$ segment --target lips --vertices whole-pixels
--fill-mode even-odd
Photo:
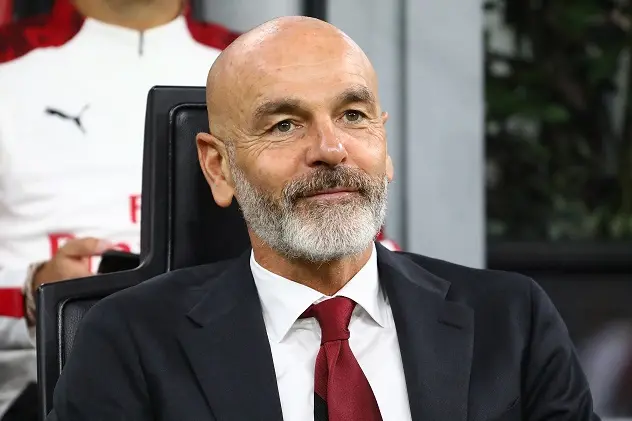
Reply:
[[[303,195],[302,199],[307,201],[326,202],[344,200],[348,199],[360,194],[358,190],[347,188],[335,188],[331,189],[320,190]]]
[[[313,192],[303,195],[307,198],[312,197],[335,197],[342,196],[346,194],[354,193],[358,193],[358,191],[354,189],[348,188],[340,187],[338,188],[326,189]]]

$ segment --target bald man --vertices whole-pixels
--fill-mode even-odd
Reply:
[[[375,72],[365,54],[344,34],[329,24],[308,18],[290,17],[271,21],[242,36],[220,55],[208,75],[209,132],[197,135],[200,163],[217,205],[227,206],[236,198],[244,212],[253,251],[235,260],[172,272],[101,301],[85,318],[75,340],[75,347],[56,388],[50,421],[131,420],[216,421],[325,421],[599,420],[593,413],[591,396],[563,323],[549,299],[533,281],[520,275],[472,269],[417,255],[391,252],[374,241],[386,211],[387,186],[394,176],[384,129],[388,117],[380,105]]]

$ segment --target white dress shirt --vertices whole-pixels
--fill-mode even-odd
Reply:
[[[257,263],[253,254],[250,261],[251,268],[261,301],[264,320],[271,348],[284,421],[304,421],[313,419],[315,362],[320,348],[321,330],[316,318],[299,319],[300,315],[312,304],[330,298],[308,287],[270,272]],[[396,330],[391,309],[386,296],[379,284],[376,252],[374,248],[368,263],[334,296],[343,296],[351,299],[357,303],[350,321],[350,347],[373,390],[384,421],[406,421],[411,419],[407,390]]]

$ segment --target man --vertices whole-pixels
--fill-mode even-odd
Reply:
[[[209,65],[237,35],[219,26],[194,21],[188,7],[177,0],[58,0],[50,16],[35,18],[0,28],[0,288],[13,288],[18,295],[26,288],[28,307],[25,317],[32,328],[34,320],[34,302],[31,294],[40,284],[91,275],[99,262],[91,258],[112,247],[138,253],[143,132],[147,93],[153,85],[195,85],[206,76]],[[0,314],[15,316],[0,318],[0,419],[24,389],[28,382],[35,381],[35,352],[21,308],[11,313],[0,301]],[[25,417],[14,407],[7,416],[24,421]],[[35,400],[21,399],[17,402],[35,407]]]
[[[388,116],[380,109],[375,71],[361,49],[332,25],[310,18],[286,17],[262,25],[235,41],[212,66],[207,83],[210,133],[197,135],[200,162],[216,203],[227,207],[235,197],[243,209],[252,244],[252,254],[231,261],[172,272],[103,300],[86,315],[75,340],[75,347],[56,387],[50,421],[131,420],[327,420],[332,421],[599,420],[593,413],[590,393],[562,320],[542,290],[530,279],[514,274],[471,269],[417,255],[391,252],[373,241],[385,216],[387,185],[394,175],[383,128]]]

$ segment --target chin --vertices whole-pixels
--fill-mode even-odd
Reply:
[[[344,250],[328,248],[326,249],[320,249],[304,247],[294,247],[281,251],[288,259],[306,261],[313,263],[325,263],[339,261],[357,256],[367,250],[371,243],[368,243],[356,248],[349,248]]]
[[[297,218],[284,225],[282,240],[283,245],[281,248],[287,256],[315,262],[324,262],[340,260],[361,254],[371,245],[381,225],[368,211],[360,215],[356,212],[340,212],[336,214],[326,215],[316,220],[306,220],[302,218]]]

